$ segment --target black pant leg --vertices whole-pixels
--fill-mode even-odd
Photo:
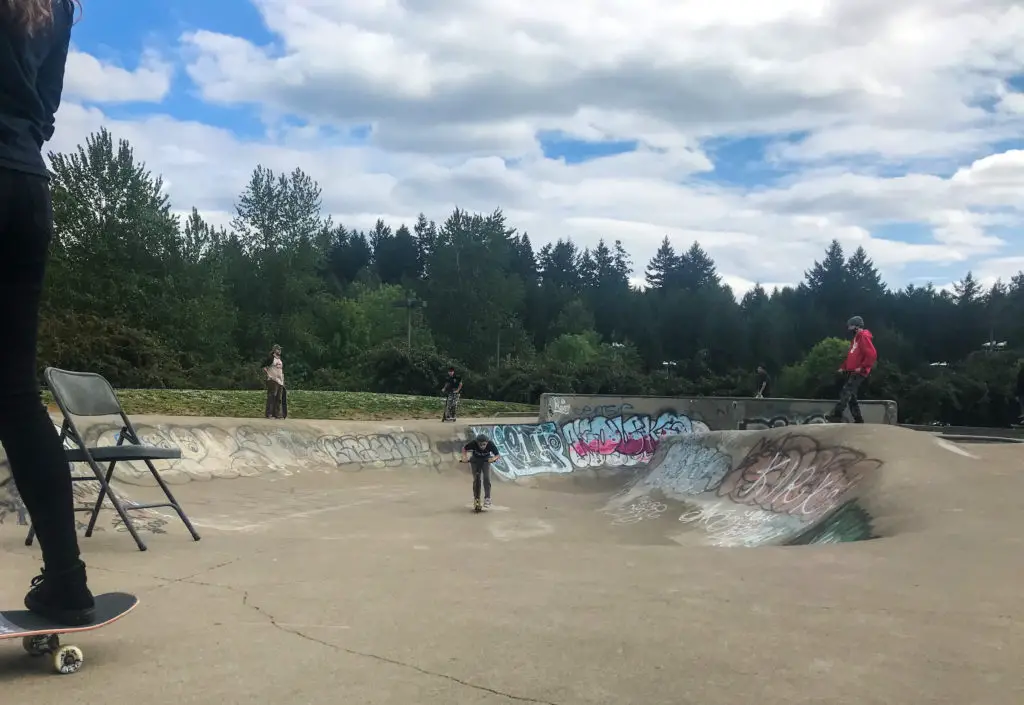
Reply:
[[[853,418],[856,423],[864,423],[863,418],[859,404],[858,395],[860,387],[865,379],[864,375],[852,374],[847,383],[850,387],[850,396],[848,404]]]
[[[839,399],[833,411],[833,416],[837,417],[841,417],[845,409],[849,407],[852,415],[855,421],[861,423],[863,422],[857,398],[857,391],[864,378],[861,374],[848,373],[847,379],[844,383],[840,393]]]
[[[57,432],[42,402],[37,374],[37,350],[39,310],[49,246],[53,231],[51,196],[47,179],[0,168],[0,299],[4,302],[3,339],[0,345],[0,440],[7,454],[15,484],[34,525],[46,567],[56,573],[76,565],[80,554],[76,532],[70,468]]]
[[[487,461],[481,461],[474,458],[471,461],[473,477],[473,485],[474,499],[480,500],[481,490],[482,484],[488,497],[489,497],[490,485],[490,478],[486,475],[488,467]]]
[[[483,481],[484,499],[490,499],[491,495],[491,480],[490,463],[484,463],[481,469],[481,473],[483,477]]]

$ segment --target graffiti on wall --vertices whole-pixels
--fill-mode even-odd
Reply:
[[[699,443],[677,443],[670,446],[661,460],[640,483],[645,491],[657,490],[670,497],[681,498],[697,495],[717,489],[733,466],[731,456],[716,449]]]
[[[791,413],[789,414],[779,414],[768,417],[753,417],[743,418],[738,426],[738,430],[766,430],[772,428],[801,425],[820,424],[828,423],[826,416],[820,413],[801,415]]]
[[[283,428],[263,428],[247,425],[230,428],[212,425],[162,425],[158,426],[139,426],[140,441],[147,445],[180,449],[182,459],[163,462],[160,467],[162,474],[176,474],[180,480],[240,477],[272,471],[286,474],[296,469],[334,467],[355,472],[368,467],[379,469],[414,466],[438,467],[443,458],[434,450],[428,437],[422,433],[402,431],[360,434],[319,434]],[[118,475],[129,481],[148,482],[149,471],[144,464],[123,463],[118,465]],[[117,427],[90,428],[87,434],[90,445],[115,444]]]
[[[493,439],[503,459],[493,465],[498,473],[508,478],[548,473],[568,473],[577,468],[592,468],[602,466],[632,466],[650,461],[662,440],[670,436],[708,432],[708,426],[683,415],[668,411],[654,417],[643,415],[579,418],[562,423],[550,422],[533,425],[514,424],[471,428],[473,434],[486,433]]]
[[[701,529],[714,546],[753,546],[771,543],[824,543],[871,538],[871,517],[857,504],[853,494],[858,484],[880,468],[883,463],[853,448],[822,443],[808,435],[794,432],[773,438],[759,438],[739,460],[715,446],[705,445],[699,437],[674,439],[649,472],[605,507],[616,525],[624,523],[619,515],[632,516],[638,506],[648,507],[655,495],[682,503],[686,508],[678,518],[681,523]],[[647,497],[647,504],[637,503]]]
[[[612,525],[625,525],[638,523],[645,520],[658,518],[668,510],[668,504],[661,502],[657,502],[647,497],[641,497],[627,506],[619,507],[609,512],[612,518]]]
[[[860,506],[856,499],[845,503],[825,520],[813,526],[803,534],[788,542],[789,545],[829,544],[856,541],[867,540],[875,538],[870,514]]]
[[[665,412],[655,418],[646,415],[618,416],[614,417],[598,416],[575,419],[562,425],[562,434],[568,447],[571,462],[577,467],[588,467],[604,465],[621,466],[649,462],[664,437],[708,431],[708,426],[672,412]]]
[[[761,511],[745,509],[726,502],[719,502],[708,505],[701,505],[680,515],[678,521],[702,529],[711,543],[720,546],[736,546],[751,547],[778,542],[788,536],[799,533],[805,529],[804,525],[798,520],[791,517],[782,517]]]
[[[0,525],[13,522],[21,526],[29,526],[30,518],[16,487],[7,459],[3,458],[0,462]],[[130,511],[130,517],[137,530],[160,534],[165,533],[168,520],[162,513],[152,509],[135,509]],[[76,507],[93,509],[98,496],[99,484],[90,482],[76,482],[71,485],[74,501]],[[109,515],[111,524],[114,530],[120,532],[127,532],[127,528],[108,499],[106,500],[103,511]],[[137,507],[139,503],[134,501],[119,488],[110,488],[126,508]],[[78,530],[83,531],[87,528],[89,514],[85,512],[75,512],[75,522]],[[75,475],[91,477],[88,465],[76,464],[76,468],[85,468],[84,472],[77,470],[71,470]],[[101,521],[93,529],[99,532],[106,530]],[[74,447],[70,441],[65,441],[64,448]]]
[[[488,434],[497,447],[502,458],[493,465],[496,472],[508,479],[546,473],[554,473],[559,474],[572,472],[573,468],[569,461],[563,440],[554,421],[535,425],[500,425],[492,427],[471,427],[473,435],[481,433]]]
[[[571,408],[568,402],[563,397],[551,397],[548,402],[548,412],[550,416],[563,416],[567,415],[571,412]]]
[[[769,512],[808,518],[817,518],[835,509],[842,497],[868,473],[873,472],[881,466],[881,461],[870,459],[863,453],[847,447],[822,445],[816,438],[791,432],[779,438],[761,438],[726,478],[717,491],[719,497],[727,497],[735,503],[759,508]]]

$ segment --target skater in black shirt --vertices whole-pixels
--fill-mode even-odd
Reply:
[[[449,367],[448,371],[448,375],[442,388],[442,394],[446,395],[445,408],[441,421],[456,421],[456,412],[458,397],[462,390],[463,384],[461,378],[457,375],[454,367]]]
[[[454,367],[450,367],[448,370],[448,375],[442,388],[442,393],[446,394],[461,393],[462,387],[463,386],[461,378],[457,375]]]
[[[478,511],[481,509],[480,499],[481,483],[484,491],[484,507],[491,507],[491,492],[490,463],[500,460],[500,455],[496,446],[484,434],[480,434],[476,438],[465,445],[462,451],[462,462],[471,462],[473,478],[474,509]]]

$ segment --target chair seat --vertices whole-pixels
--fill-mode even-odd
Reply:
[[[94,460],[98,462],[112,461],[159,460],[165,460],[178,459],[182,457],[180,449],[128,444],[117,446],[102,446],[89,448],[89,452]],[[87,462],[88,459],[83,449],[79,448],[65,450],[66,457],[69,462]]]

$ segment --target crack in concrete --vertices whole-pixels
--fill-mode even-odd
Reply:
[[[518,702],[540,705],[560,705],[554,702],[505,692],[447,674],[423,668],[413,664],[377,654],[357,650],[319,639],[298,629],[280,624],[274,616],[259,606],[251,602],[249,592],[232,586],[196,580],[199,576],[243,560],[243,556],[205,568],[193,574],[179,578],[171,578],[154,575],[143,575],[130,571],[124,571],[96,566],[90,569],[104,572],[124,574],[163,582],[153,590],[160,590],[175,584],[186,584],[223,589],[242,594],[242,605],[252,610],[272,626],[280,631],[333,650],[411,670],[427,676],[444,679],[461,686]],[[0,553],[8,553],[19,555],[1,548]]]
[[[427,669],[405,662],[380,655],[353,649],[319,639],[300,630],[281,625],[272,614],[250,601],[249,591],[242,591],[242,604],[255,612],[269,622],[272,626],[281,631],[325,647],[355,656],[374,660],[391,665],[412,670],[424,675],[444,679],[462,686],[515,701],[540,705],[559,705],[551,701],[542,700],[500,691],[480,684],[467,681],[451,675]]]

